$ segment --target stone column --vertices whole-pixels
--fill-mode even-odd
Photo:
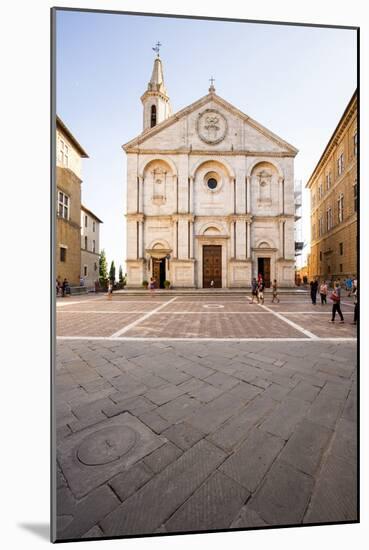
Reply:
[[[144,212],[144,179],[141,177],[138,178],[139,199],[139,212],[142,213]]]
[[[177,243],[177,239],[178,223],[176,219],[173,223],[173,257],[176,258],[178,257]]]
[[[143,220],[139,220],[141,221],[138,221],[138,256],[141,260],[144,256],[143,251],[143,236],[144,224]]]
[[[283,223],[284,223],[281,219],[279,222],[279,256],[280,258],[284,258],[284,254],[283,250],[284,246],[283,241]]]
[[[251,257],[251,223],[249,220],[247,223],[247,259],[250,259]]]
[[[194,179],[195,178],[191,177],[189,179],[189,187],[188,191],[189,195],[188,204],[188,212],[191,213],[193,212],[193,195],[194,183]]]
[[[246,213],[250,213],[251,211],[251,177],[249,176],[247,176],[247,198],[246,196],[247,209]]]
[[[179,197],[178,180],[178,176],[174,175],[176,176],[173,176],[174,185],[175,189],[175,203],[176,213],[178,213],[178,205]]]
[[[193,250],[194,231],[194,222],[192,221],[190,221],[190,257],[191,259],[194,257]]]
[[[236,220],[236,259],[243,260],[246,258],[246,226],[245,222],[243,218]]]

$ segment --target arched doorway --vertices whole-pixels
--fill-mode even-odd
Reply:
[[[165,288],[164,282],[167,280],[170,280],[169,269],[169,263],[171,250],[167,242],[163,241],[154,243],[150,248],[146,249],[146,253],[148,254],[149,258],[148,274],[149,278],[153,277],[155,279],[157,288]]]

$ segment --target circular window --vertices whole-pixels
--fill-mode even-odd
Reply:
[[[211,189],[216,189],[216,188],[218,184],[217,180],[214,178],[209,178],[207,182],[208,187]]]

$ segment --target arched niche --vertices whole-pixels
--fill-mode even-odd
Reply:
[[[153,159],[145,165],[143,172],[143,181],[145,200],[156,205],[161,205],[166,203],[170,193],[173,193],[174,178],[176,173],[173,168],[172,164],[162,159]]]
[[[253,194],[256,198],[258,206],[264,207],[268,207],[272,205],[272,203],[278,200],[278,187],[281,176],[277,167],[271,162],[263,161],[255,164],[250,172],[252,191],[253,189]]]

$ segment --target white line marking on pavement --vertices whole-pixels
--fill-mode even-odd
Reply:
[[[104,300],[104,297],[99,297],[97,298],[93,297],[95,298],[91,298],[88,300],[70,301],[56,302],[56,306],[57,308],[66,306],[71,305],[79,304],[83,303],[87,303],[91,301],[99,301]]]
[[[218,314],[227,315],[266,315],[270,312],[252,311],[204,311],[166,311],[164,315],[220,315]],[[134,310],[116,311],[94,310],[66,310],[58,312],[58,314],[69,314],[67,313],[80,314],[115,314],[119,315],[140,314],[151,313],[157,315],[162,315],[163,313],[159,311],[147,310]],[[279,314],[296,315],[306,314],[309,315],[324,315],[331,316],[331,311],[319,312],[314,311],[310,312],[306,311],[278,311]],[[350,311],[343,311],[344,314],[349,315],[354,315],[354,312]]]
[[[132,328],[148,318],[152,315],[177,299],[177,297],[175,297],[171,299],[162,304],[158,307],[155,309],[150,311],[135,321],[127,325],[112,335],[111,334],[111,338],[116,338],[123,334]]]
[[[58,312],[59,313],[65,313],[63,314],[71,313],[76,314],[74,313],[83,314],[87,313],[90,314],[117,314],[121,315],[136,314],[141,314],[150,312],[153,310],[142,310],[138,311],[136,310],[128,311],[130,310],[120,311],[116,311],[94,310],[69,310],[65,311],[66,310]]]
[[[262,304],[258,305],[271,313],[272,313],[277,317],[297,330],[301,332],[310,338],[315,340],[319,340],[320,338],[316,335],[309,331],[305,329],[296,323],[288,319],[279,313]]]
[[[119,341],[123,342],[128,341],[142,341],[153,342],[157,341],[168,342],[180,342],[184,341],[189,342],[220,342],[224,341],[231,342],[259,342],[263,341],[270,342],[311,342],[315,341],[324,342],[356,342],[357,339],[353,337],[341,337],[315,338],[315,339],[306,337],[288,338],[238,338],[217,338],[185,337],[181,338],[175,337],[171,338],[165,337],[116,337],[112,336],[108,337],[84,336],[57,336],[57,340],[63,341],[74,340],[115,341]]]

